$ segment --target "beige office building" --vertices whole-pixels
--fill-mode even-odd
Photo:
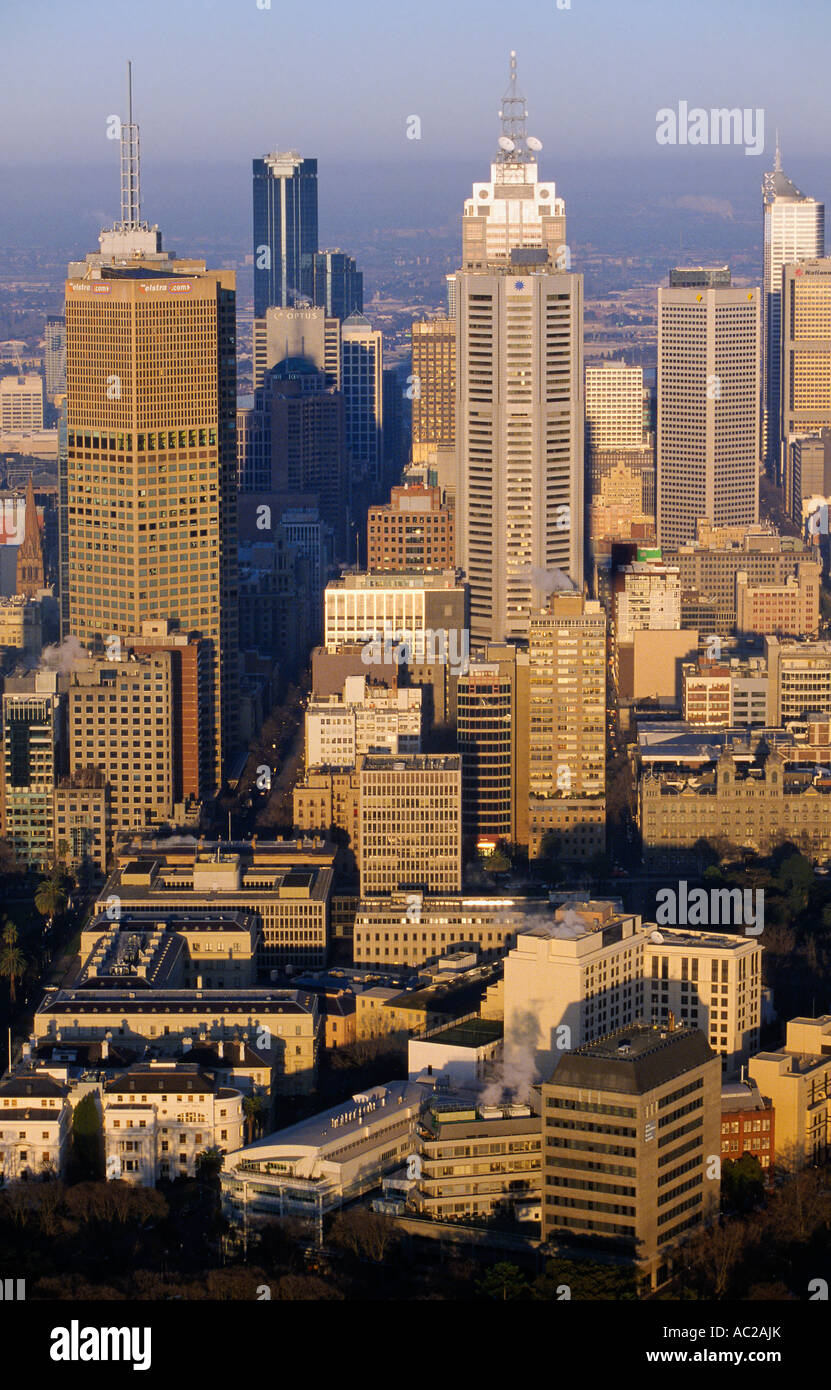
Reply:
[[[606,697],[606,618],[600,604],[575,593],[554,593],[546,610],[533,612],[530,621],[529,654],[529,852],[533,858],[539,856],[545,836],[550,833],[559,836],[564,859],[587,859],[605,846],[605,719]]]
[[[510,264],[457,275],[458,315],[457,455],[459,461],[456,523],[458,559],[470,586],[471,637],[474,642],[509,641],[526,636],[529,613],[543,605],[556,570],[580,587],[583,579],[583,455],[582,276],[529,260],[531,252],[514,250]]]
[[[649,933],[644,948],[644,972],[649,982],[646,997],[646,1018],[664,1027],[671,1017],[705,1033],[714,1052],[720,1054],[725,1077],[735,1078],[759,1046],[761,1016],[761,970],[762,948],[759,936],[723,934],[711,931],[684,930],[661,925]]]
[[[255,318],[253,324],[253,386],[255,391],[264,384],[267,371],[289,358],[303,359],[325,373],[327,386],[340,390],[341,380],[341,323],[339,319],[327,317],[324,308],[309,306],[299,308],[268,307],[263,318]]]
[[[353,958],[355,966],[400,967],[420,967],[450,952],[473,950],[481,960],[490,962],[499,959],[536,918],[542,906],[538,899],[429,893],[415,890],[394,892],[384,898],[375,897],[361,899],[358,904],[353,931]]]
[[[768,722],[773,726],[783,725],[792,720],[801,720],[814,713],[831,715],[831,641],[791,642],[769,635],[765,641],[765,652],[769,677],[771,702]]]
[[[758,530],[733,538],[714,536],[709,539],[662,548],[664,562],[678,568],[682,599],[682,626],[700,626],[702,631],[715,632],[724,637],[732,633],[736,624],[736,578],[739,571],[747,574],[749,583],[782,585],[790,576],[796,576],[802,563],[818,564],[801,539]],[[720,615],[718,626],[708,628],[705,622],[692,621],[694,596],[712,603],[709,612]]]
[[[301,835],[316,834],[346,845],[351,854],[355,870],[360,869],[360,767],[363,757],[359,757],[354,765],[343,767],[310,768],[293,789],[293,822],[295,830]]]
[[[44,423],[44,381],[38,373],[0,377],[0,434],[19,432],[43,431]]]
[[[211,916],[219,910],[252,912],[263,930],[257,958],[260,972],[290,965],[302,967],[322,966],[326,964],[335,846],[318,839],[280,842],[180,845],[141,839],[120,847],[114,869],[96,902],[102,911],[118,909],[149,919],[172,912]]]
[[[461,892],[461,760],[458,754],[419,754],[401,758],[394,756],[367,756],[360,771],[361,861],[361,897],[384,895],[403,889],[419,889],[432,893]]]
[[[461,1097],[456,1103],[446,1098],[428,1105],[420,1120],[416,1150],[421,1159],[420,1173],[409,1195],[409,1204],[424,1217],[442,1220],[503,1215],[521,1219],[526,1209],[539,1207],[541,1184],[541,1119],[526,1104],[494,1105],[472,1104]]]
[[[414,322],[412,326],[412,458],[414,463],[424,463],[438,450],[452,450],[455,446],[456,350],[456,319],[441,317]]]
[[[793,446],[798,436],[814,435],[831,425],[831,266],[831,256],[785,264],[782,277],[781,346],[781,464],[787,510],[797,515],[797,501],[807,496],[806,490],[800,486],[801,497],[797,499],[794,478]]]
[[[67,397],[68,424],[66,561],[69,587],[68,631],[88,645],[140,631],[146,619],[169,619],[210,641],[213,673],[211,745],[215,784],[236,742],[237,688],[237,564],[235,412],[235,281],[232,271],[207,272],[203,262],[136,257],[129,266],[96,256],[73,268],[66,283]]]
[[[797,566],[797,573],[788,577],[780,584],[751,583],[746,572],[739,571],[736,576],[736,631],[738,635],[754,633],[767,635],[817,637],[819,628],[820,608],[820,569],[813,563],[806,561]]]
[[[638,449],[644,444],[643,367],[631,367],[621,362],[609,362],[600,366],[586,367],[585,396],[587,454],[611,450]]]
[[[719,1182],[710,1159],[720,1154],[721,1076],[719,1064],[701,1032],[687,1029],[663,1030],[640,1026],[619,1028],[604,1038],[562,1055],[550,1081],[543,1086],[543,1240],[560,1244],[576,1237],[584,1248],[594,1238],[599,1249],[630,1259],[653,1290],[669,1277],[678,1245],[719,1215]]]
[[[785,1046],[775,1051],[758,1053],[750,1061],[748,1073],[764,1098],[771,1103],[775,1112],[775,1161],[785,1167],[826,1163],[831,1142],[831,1015],[825,1014],[815,1018],[795,1018],[787,1022]]]
[[[109,829],[111,833],[166,822],[173,812],[173,716],[172,655],[160,649],[144,657],[115,662],[85,657],[74,664],[68,695],[70,765],[73,773],[92,768],[100,769],[109,790]]]
[[[659,542],[664,545],[695,539],[698,518],[705,518],[715,525],[752,525],[758,521],[760,304],[759,291],[708,284],[705,270],[700,284],[658,289],[657,529]]]

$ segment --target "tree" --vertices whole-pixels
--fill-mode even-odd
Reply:
[[[750,1212],[764,1199],[765,1185],[764,1175],[758,1160],[753,1154],[746,1153],[736,1161],[726,1159],[722,1166],[722,1181],[721,1190],[723,1203],[737,1212],[746,1213]]]
[[[42,916],[47,918],[49,925],[57,913],[62,910],[66,900],[66,895],[60,879],[54,875],[42,880],[35,893],[34,901],[36,909]]]
[[[356,1207],[346,1211],[340,1212],[333,1223],[330,1237],[333,1243],[348,1251],[360,1259],[367,1259],[380,1265],[400,1240],[399,1232],[388,1216],[372,1212],[365,1208]]]
[[[476,1291],[480,1298],[505,1301],[512,1300],[529,1299],[532,1295],[526,1276],[515,1266],[507,1262],[499,1262],[490,1267],[476,1282]]]
[[[14,923],[5,918],[4,923],[2,943],[0,947],[0,974],[9,980],[9,986],[10,1006],[14,1007],[16,1000],[16,982],[22,979],[27,963],[27,959],[18,943],[19,937],[18,930]]]
[[[104,1178],[103,1139],[99,1112],[93,1095],[89,1092],[75,1105],[72,1124],[72,1145],[68,1171],[69,1180],[76,1183]]]
[[[247,1125],[247,1139],[249,1143],[253,1140],[255,1132],[259,1132],[262,1126],[262,1115],[266,1107],[265,1098],[260,1094],[251,1094],[243,1097],[243,1110]]]
[[[215,1146],[206,1149],[197,1155],[195,1162],[196,1174],[200,1182],[208,1184],[216,1182],[223,1167],[224,1156],[221,1150]]]

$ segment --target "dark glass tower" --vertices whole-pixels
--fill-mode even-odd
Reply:
[[[314,258],[318,248],[317,160],[304,158],[292,151],[285,153],[272,153],[253,162],[254,296],[255,316],[262,317],[270,306],[293,307],[299,299],[312,300],[314,291]]]
[[[313,295],[315,305],[325,309],[327,316],[343,320],[354,312],[363,313],[363,273],[357,270],[355,259],[340,250],[327,250],[316,253],[314,260],[314,278]]]

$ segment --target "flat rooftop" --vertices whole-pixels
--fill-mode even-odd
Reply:
[[[475,1018],[459,1023],[453,1023],[431,1034],[429,1038],[422,1040],[431,1043],[437,1043],[442,1045],[477,1048],[500,1040],[503,1036],[504,1026],[501,1020]]]

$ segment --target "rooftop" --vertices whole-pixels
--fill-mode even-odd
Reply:
[[[699,1067],[716,1056],[702,1032],[684,1027],[673,1029],[637,1025],[624,1028],[573,1051],[564,1053],[549,1080],[551,1085],[636,1095],[648,1093],[679,1075]]]

